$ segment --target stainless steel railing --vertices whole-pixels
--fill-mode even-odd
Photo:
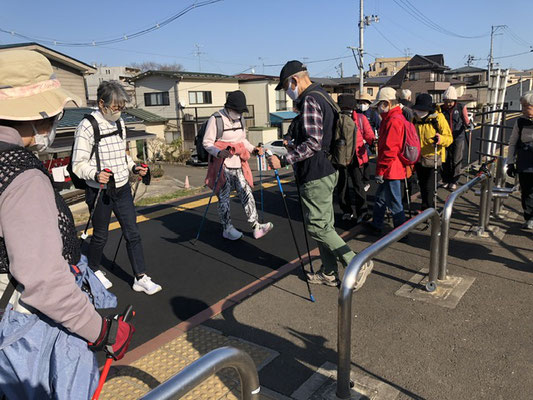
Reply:
[[[429,282],[435,284],[438,272],[438,258],[440,227],[440,221],[439,214],[434,208],[430,208],[406,222],[356,255],[348,266],[341,284],[338,300],[338,356],[337,397],[341,399],[350,399],[350,393],[351,336],[352,308],[353,289],[360,269],[363,265],[383,250],[399,240],[420,224],[431,219],[431,239],[429,275]],[[427,289],[431,291],[433,289],[429,283]]]
[[[243,400],[258,400],[260,389],[259,379],[255,365],[250,356],[242,350],[228,346],[216,349],[203,356],[163,383],[152,390],[141,398],[141,400],[167,400],[180,398],[202,382],[222,369],[229,367],[235,368],[240,376]]]

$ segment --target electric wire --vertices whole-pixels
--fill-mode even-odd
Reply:
[[[388,43],[402,54],[405,53],[391,41],[378,29],[376,25],[372,25],[372,26],[384,40],[386,40]]]

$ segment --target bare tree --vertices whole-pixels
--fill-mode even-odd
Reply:
[[[161,63],[150,61],[146,61],[138,63],[131,63],[129,67],[140,69],[142,73],[149,70],[172,71],[183,71],[183,66],[178,63]]]

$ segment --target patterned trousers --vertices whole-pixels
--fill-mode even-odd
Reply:
[[[252,192],[252,190],[245,178],[241,168],[228,168],[224,167],[223,170],[226,180],[225,184],[220,190],[218,194],[219,204],[218,208],[220,219],[224,229],[226,229],[231,225],[230,204],[230,194],[232,189],[236,190],[244,209],[248,221],[253,228],[258,221],[258,215],[254,198]]]

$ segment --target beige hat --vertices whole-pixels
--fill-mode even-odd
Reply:
[[[372,103],[372,98],[367,93],[363,93],[356,97],[357,102],[358,101],[369,101],[367,102]]]
[[[384,87],[380,89],[376,98],[372,104],[373,106],[377,106],[378,103],[382,101],[393,101],[397,99],[396,90],[390,87]]]
[[[457,100],[457,92],[455,87],[451,86],[446,89],[446,90],[443,94],[443,100]]]
[[[52,117],[60,113],[68,101],[75,101],[76,97],[63,90],[59,81],[55,76],[51,65],[47,58],[38,52],[27,50],[0,51],[0,119],[22,121],[35,120]]]

